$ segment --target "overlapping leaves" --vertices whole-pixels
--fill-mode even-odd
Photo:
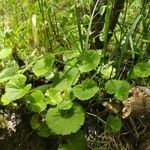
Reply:
[[[79,76],[79,69],[76,67],[71,67],[73,68],[69,68],[64,74],[58,83],[58,84],[54,87],[60,91],[63,91],[70,88],[73,84],[74,85],[77,80]]]
[[[116,94],[114,95],[115,97],[116,98],[119,100],[122,100],[127,98],[128,96],[129,91],[130,87],[129,83],[127,81],[123,80],[117,80],[113,79],[106,82],[108,83],[105,84],[105,88],[107,92],[107,93],[112,94]]]
[[[5,94],[2,96],[1,101],[5,106],[6,103],[6,105],[10,102],[21,98],[27,94],[31,88],[31,84],[25,85],[26,80],[26,76],[22,75],[23,74],[20,74],[13,76],[6,85],[5,88]]]
[[[15,75],[18,69],[18,67],[17,66],[14,66],[7,68],[3,70],[0,74],[0,83],[2,83],[9,80],[13,75]]]

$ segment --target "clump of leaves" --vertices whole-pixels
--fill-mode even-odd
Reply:
[[[61,144],[58,150],[85,149],[84,136],[79,130],[84,123],[85,117],[85,113],[83,107],[78,103],[86,101],[90,101],[93,96],[98,92],[99,88],[97,85],[101,85],[102,90],[104,87],[103,81],[106,81],[105,88],[108,94],[113,94],[116,99],[121,101],[127,98],[130,87],[129,83],[125,80],[108,79],[115,78],[116,70],[110,63],[106,63],[108,54],[110,48],[116,57],[118,62],[121,63],[126,53],[129,52],[134,60],[136,53],[141,54],[141,58],[144,59],[144,55],[148,54],[149,38],[148,30],[149,31],[148,9],[144,9],[149,5],[142,4],[141,10],[132,24],[133,18],[127,10],[127,6],[123,11],[126,15],[121,14],[119,26],[116,27],[115,34],[109,32],[109,28],[111,28],[111,22],[113,15],[113,7],[111,1],[106,5],[102,6],[97,13],[103,17],[100,20],[103,29],[100,31],[96,37],[93,37],[95,31],[91,29],[94,27],[92,21],[97,23],[94,11],[99,7],[98,0],[97,3],[85,0],[76,4],[71,1],[62,0],[52,1],[53,2],[46,1],[42,2],[38,1],[34,1],[33,5],[35,9],[31,9],[31,5],[25,2],[18,2],[8,12],[1,8],[3,13],[1,19],[7,21],[2,23],[0,29],[5,30],[5,24],[10,25],[12,30],[0,31],[2,44],[7,46],[1,46],[0,57],[3,66],[9,66],[9,67],[1,71],[0,76],[0,82],[5,89],[5,93],[1,97],[1,105],[8,105],[17,100],[23,99],[27,103],[27,107],[36,114],[31,118],[31,125],[33,129],[38,131],[39,136],[48,137],[51,133],[65,135],[71,134],[67,140],[67,144]],[[10,58],[13,50],[10,46],[14,46],[18,49],[20,54],[27,58],[31,54],[29,59],[36,58],[36,54],[41,56],[37,59],[34,64],[29,67],[29,72],[32,72],[39,80],[42,76],[52,82],[48,85],[44,84],[41,86],[34,88],[34,83],[28,84],[27,81],[28,76],[23,75],[23,70],[16,65],[10,67],[11,58],[8,62],[6,60]],[[132,78],[141,78],[149,77],[150,73],[150,61],[138,63],[134,66],[131,75]],[[108,129],[113,132],[117,132],[122,128],[121,120],[117,115],[115,116],[109,115],[106,123]],[[94,43],[98,36],[101,42],[104,42],[104,52],[84,49],[84,47],[88,47],[88,44],[91,45],[90,41],[93,40]],[[94,80],[87,78],[87,74],[91,75],[93,70],[100,74],[102,79],[102,84],[94,81],[96,79],[94,74]],[[18,9],[18,12],[23,10],[24,17],[21,17],[22,13],[18,13],[12,16],[12,19],[7,19],[11,12],[16,12]],[[64,67],[61,71],[55,66],[55,62],[62,63]],[[31,19],[26,16],[32,16],[31,28],[28,26]],[[55,54],[59,56],[63,60],[56,60]],[[49,49],[52,52],[40,55]],[[91,13],[91,3],[95,7]],[[119,67],[123,64],[119,64],[116,71],[120,72]],[[90,13],[86,15],[86,11],[90,8]],[[92,39],[85,41],[90,36],[92,37]],[[76,18],[74,9],[74,8],[76,8]],[[29,9],[22,9],[22,6]],[[110,44],[109,43],[109,36],[111,39]],[[3,3],[7,6],[9,3]],[[99,147],[95,149],[104,149]],[[116,49],[113,51],[113,46]],[[139,48],[142,52],[138,51]],[[27,31],[33,31],[28,33]],[[115,36],[111,38],[111,35]]]
[[[17,100],[23,97],[28,93],[31,88],[31,84],[25,85],[26,80],[26,76],[25,76],[21,74],[16,74],[18,75],[13,76],[5,86],[5,94],[2,96],[1,101],[4,104],[2,105],[7,105],[11,102],[15,100]]]

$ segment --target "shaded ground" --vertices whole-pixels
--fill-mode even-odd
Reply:
[[[87,142],[88,146],[88,150],[93,150],[94,145],[102,146],[106,148],[108,150],[150,150],[150,114],[147,114],[147,115],[132,119],[133,118],[124,119],[123,122],[123,127],[122,131],[116,134],[108,133],[104,133],[103,131],[103,127],[102,123],[98,124],[96,119],[92,117],[89,117],[86,122]],[[37,133],[32,131],[30,124],[30,119],[32,114],[25,109],[25,107],[19,107],[19,109],[9,109],[5,110],[5,108],[0,108],[2,113],[2,110],[4,110],[3,113],[7,113],[9,118],[13,119],[11,121],[15,124],[10,126],[13,128],[5,129],[0,129],[0,150],[57,150],[58,146],[58,142],[55,137],[43,138],[38,136]],[[14,114],[14,112],[16,116],[14,118],[10,115]]]
[[[30,121],[31,115],[30,113],[26,113],[28,112],[22,108],[18,109],[20,110],[15,110],[15,112],[16,116],[14,117],[12,121],[14,124],[12,123],[12,128],[6,129],[0,129],[0,150],[53,150],[57,149],[57,141],[53,138],[43,138],[38,136],[36,132],[33,132],[32,128],[31,130]],[[7,112],[9,115],[8,117],[11,117],[11,114],[13,114],[15,113],[11,110],[7,110]],[[15,121],[19,123],[17,124],[15,124]],[[5,112],[3,113],[6,113],[6,109]]]

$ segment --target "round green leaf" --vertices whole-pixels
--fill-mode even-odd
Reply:
[[[92,51],[85,51],[82,53],[81,53],[77,64],[81,73],[88,72],[96,68],[98,65],[100,61],[101,56],[100,56],[98,52],[94,51],[90,50]]]
[[[47,113],[45,119],[46,123],[51,130],[57,134],[68,135],[66,134],[75,133],[78,129],[79,131],[80,127],[84,124],[84,116],[85,114],[83,109],[80,105],[75,103],[71,109],[63,111],[58,109],[57,107],[55,108],[50,108]]]
[[[74,85],[73,92],[75,96],[76,97],[81,100],[87,100],[94,96],[98,90],[99,89],[96,84],[93,80],[85,80],[83,83],[75,86]]]
[[[129,83],[126,81],[121,81],[119,85],[115,94],[115,98],[117,98],[119,100],[123,100],[128,98],[129,91],[130,87]]]
[[[105,83],[105,88],[107,92],[107,93],[111,94],[115,94],[115,98],[119,100],[122,100],[128,98],[128,97],[130,86],[128,82],[124,80],[116,80],[115,79],[107,81],[106,85]]]
[[[67,91],[63,91],[62,93],[62,97],[63,101],[60,102],[57,106],[58,109],[63,110],[68,110],[72,108],[73,104],[73,102],[72,102],[74,99],[75,98],[72,92],[65,90]]]
[[[27,94],[31,88],[31,84],[29,84],[25,86],[26,78],[24,75],[19,74],[14,76],[13,76],[6,85],[5,88],[5,92],[6,90],[5,94],[11,101],[16,100],[21,98]]]
[[[119,84],[118,80],[108,80],[105,85],[105,89],[107,90],[107,93],[111,94],[115,94],[117,90],[117,88],[119,85]]]
[[[148,62],[143,62],[145,63],[141,62],[143,63],[139,63],[134,66],[133,71],[131,76],[135,78],[138,77],[146,77],[150,76],[150,63]]]
[[[51,69],[54,63],[55,58],[54,55],[47,53],[42,57],[44,58],[42,58],[36,62],[34,66],[33,67],[33,71],[36,76],[42,76],[46,75],[50,70],[51,72]]]
[[[107,126],[110,130],[111,129],[112,132],[119,132],[122,126],[122,124],[121,119],[117,116],[115,116],[109,115],[107,119]]]
[[[39,115],[40,114],[34,114],[31,119],[31,126],[33,130],[39,129],[41,126],[41,122],[42,124],[41,119]]]

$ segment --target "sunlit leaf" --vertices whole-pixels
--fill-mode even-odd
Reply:
[[[86,80],[81,84],[76,85],[73,89],[73,92],[75,96],[76,97],[80,100],[87,100],[94,96],[98,90],[99,89],[96,84],[93,80]]]
[[[99,12],[99,13],[102,17],[105,12],[107,8],[107,7],[108,6],[104,5],[100,7]]]
[[[68,135],[66,134],[74,133],[78,130],[79,130],[82,125],[83,125],[84,121],[84,111],[82,107],[78,104],[74,103],[73,107],[71,109],[63,111],[58,109],[57,107],[55,108],[50,108],[47,113],[45,119],[46,123],[51,130],[57,134]]]
[[[32,90],[36,91],[34,90],[39,90],[44,93],[50,88],[50,84],[46,84],[38,86]]]
[[[2,59],[8,57],[12,52],[12,48],[4,48],[0,50],[0,59]]]
[[[113,78],[114,77],[116,73],[116,69],[114,68],[109,64],[101,66],[100,67],[100,73],[101,73],[103,78],[106,79]]]
[[[105,85],[105,89],[107,90],[107,93],[111,94],[115,94],[118,86],[119,84],[118,80],[108,80]]]
[[[133,69],[132,76],[133,78],[140,77],[146,77],[150,76],[150,63],[148,62],[141,62],[143,63],[139,63],[135,65]]]
[[[107,93],[111,94],[115,94],[115,98],[119,100],[122,100],[127,98],[129,93],[130,86],[128,82],[124,80],[116,80],[115,79],[107,81],[105,85],[105,90],[106,88]]]
[[[57,105],[59,106],[57,106],[59,110],[68,110],[72,108],[73,104],[74,103],[70,100],[64,100]]]
[[[74,58],[79,56],[80,52],[79,54],[79,51],[75,50],[77,51],[66,51],[63,56],[63,60],[66,61],[68,61]]]
[[[82,20],[84,24],[88,24],[90,21],[90,15],[84,14],[82,18]]]
[[[6,85],[5,88],[5,94],[11,101],[16,100],[21,98],[27,94],[31,88],[31,84],[25,85],[26,79],[27,78],[23,75],[19,74],[14,76],[13,76]]]
[[[61,91],[63,91],[67,89],[70,89],[72,85],[74,85],[78,79],[79,77],[79,69],[75,67],[71,67],[73,68],[68,69],[64,74],[63,76],[55,87],[57,89]]]
[[[2,83],[9,80],[13,75],[15,75],[18,69],[18,66],[13,66],[8,68],[7,68],[1,71],[0,76],[0,83]]]
[[[48,98],[47,101],[48,104],[52,105],[56,105],[62,101],[62,96],[60,91],[54,88],[51,88],[47,90],[45,94]]]
[[[0,104],[4,105],[8,105],[11,101],[5,94],[1,97]]]
[[[36,76],[42,76],[46,75],[50,70],[51,72],[51,69],[54,63],[55,58],[54,55],[47,53],[42,57],[44,58],[41,58],[41,59],[37,61],[33,67],[33,72],[34,72]]]

